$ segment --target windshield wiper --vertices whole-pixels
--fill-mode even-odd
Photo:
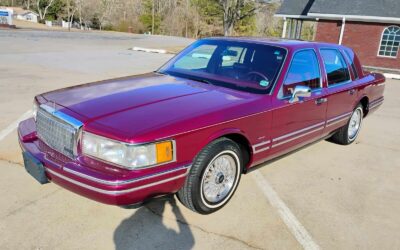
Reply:
[[[165,75],[170,75],[164,72],[160,71],[155,70],[157,71],[152,71],[155,73]]]
[[[185,76],[184,78],[195,81],[204,83],[212,85],[214,84],[210,81],[205,79],[199,78],[189,77]]]
[[[186,79],[203,83],[213,85],[217,85],[216,83],[206,79],[198,77],[192,77],[194,76],[179,73],[171,72],[166,73],[164,72],[158,72],[160,73],[175,76],[177,77]]]

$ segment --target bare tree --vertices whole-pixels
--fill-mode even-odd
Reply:
[[[54,0],[51,0],[47,1],[47,4],[42,10],[41,5],[42,0],[35,0],[36,2],[36,4],[40,20],[44,20],[46,16],[48,8],[54,3]]]
[[[249,9],[244,11],[244,8],[246,4],[251,3],[255,3],[255,1],[253,0],[218,0],[218,2],[223,12],[223,25],[224,35],[227,36],[232,35],[235,24],[239,21],[254,14],[257,9],[256,5],[255,5]]]
[[[71,30],[71,26],[76,12],[78,10],[79,6],[80,5],[82,0],[66,0],[67,18],[68,28],[69,32]]]
[[[82,17],[83,1],[84,0],[75,0],[76,10],[78,13],[80,27],[82,27],[83,20]]]
[[[91,24],[91,21],[96,14],[98,10],[97,9],[96,3],[99,2],[96,0],[75,0],[76,8],[77,13],[81,27],[84,26],[85,28],[89,28]]]
[[[88,27],[104,29],[106,27],[118,31],[127,32],[127,31],[140,33],[149,31],[153,33],[169,35],[192,37],[196,38],[206,36],[242,34],[274,35],[282,26],[281,21],[272,17],[276,9],[273,4],[281,0],[56,0],[13,0],[15,5],[36,8],[41,21],[52,15],[56,18],[62,17],[69,22],[69,29],[73,20],[78,18],[81,27]],[[11,0],[0,0],[0,2],[11,3]]]
[[[257,34],[264,36],[277,36],[281,35],[282,21],[280,18],[275,18],[274,15],[278,9],[280,5],[281,4],[275,3],[268,3],[270,4],[266,4],[263,8],[258,9],[256,13],[256,28]]]
[[[100,1],[99,10],[99,14],[100,30],[102,30],[104,26],[104,25],[107,21],[111,21],[108,19],[111,17],[115,10],[117,6],[117,0],[102,0]]]

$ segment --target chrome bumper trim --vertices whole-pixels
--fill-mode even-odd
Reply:
[[[171,177],[166,179],[151,183],[132,188],[121,190],[106,190],[91,186],[81,182],[72,179],[54,171],[50,169],[46,168],[46,171],[53,175],[57,176],[57,177],[76,185],[81,187],[87,189],[103,194],[110,195],[119,195],[133,192],[147,188],[165,183],[178,179],[185,177],[188,173],[188,171],[187,171],[183,174],[176,176]]]
[[[165,175],[179,171],[185,169],[189,169],[191,165],[184,165],[186,166],[182,166],[168,170],[144,176],[132,179],[119,181],[110,181],[90,176],[65,167],[63,169],[64,171],[72,174],[77,176],[97,183],[104,184],[111,186],[116,186],[134,183],[137,182]]]

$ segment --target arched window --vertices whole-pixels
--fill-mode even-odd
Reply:
[[[390,26],[386,28],[385,28],[382,34],[380,46],[378,54],[379,56],[390,57],[397,57],[398,49],[399,51],[400,37],[400,27],[398,26]]]

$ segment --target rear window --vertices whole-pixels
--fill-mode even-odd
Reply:
[[[346,82],[350,80],[350,75],[348,70],[347,65],[342,55],[338,50],[334,49],[321,49],[320,51],[322,56],[327,75],[328,81],[328,86],[331,86],[337,84]]]
[[[347,50],[344,50],[347,57],[350,63],[350,65],[354,74],[354,79],[358,79],[359,78],[357,70],[355,66],[355,55],[353,51],[349,49],[345,49]]]

